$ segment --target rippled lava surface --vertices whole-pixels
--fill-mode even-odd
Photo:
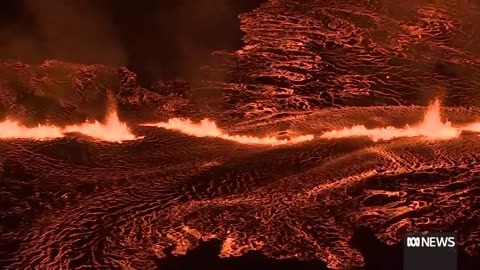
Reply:
[[[381,241],[390,244],[399,242],[404,232],[429,230],[458,231],[461,248],[471,255],[480,253],[480,136],[466,133],[454,140],[430,141],[419,138],[402,138],[384,142],[373,142],[365,138],[330,140],[315,139],[301,144],[275,147],[243,145],[214,138],[195,138],[173,131],[137,126],[143,121],[174,116],[211,117],[227,132],[251,134],[281,133],[294,134],[319,134],[324,131],[359,124],[374,126],[403,125],[420,120],[426,103],[438,96],[442,99],[444,115],[453,122],[478,121],[480,68],[478,24],[479,7],[472,1],[282,1],[273,0],[241,16],[246,45],[235,53],[217,52],[218,64],[206,68],[205,73],[225,72],[225,78],[186,86],[184,82],[160,82],[149,90],[138,86],[131,71],[101,66],[84,66],[53,61],[39,65],[1,62],[0,108],[3,114],[34,122],[69,123],[100,115],[106,89],[114,91],[121,116],[143,140],[120,143],[102,143],[78,136],[46,141],[0,140],[0,203],[1,265],[7,269],[27,269],[34,264],[43,269],[155,269],[154,257],[164,257],[164,247],[175,246],[174,254],[182,254],[203,239],[217,238],[224,242],[220,256],[239,255],[249,250],[258,250],[272,258],[321,259],[334,269],[361,265],[365,262],[360,252],[347,244],[357,225],[369,226]]]

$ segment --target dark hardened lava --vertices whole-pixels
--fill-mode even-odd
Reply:
[[[475,92],[479,85],[478,6],[473,2],[425,1],[272,1],[240,16],[247,46],[235,53],[214,53],[215,61],[195,74],[209,78],[195,83],[183,81],[160,81],[146,88],[139,85],[135,74],[129,69],[51,61],[39,65],[2,61],[0,65],[0,107],[3,116],[9,115],[31,124],[48,121],[55,124],[78,123],[87,118],[100,119],[106,110],[106,93],[111,90],[117,99],[120,116],[144,139],[120,144],[96,142],[80,137],[69,137],[50,141],[0,140],[0,268],[11,269],[106,269],[187,269],[202,267],[213,269],[243,269],[256,266],[274,269],[341,269],[363,266],[367,269],[399,269],[401,262],[401,236],[406,231],[431,230],[457,230],[460,237],[460,269],[479,269],[480,223],[480,140],[477,134],[464,134],[458,139],[447,141],[426,141],[419,138],[406,138],[376,143],[365,139],[317,140],[299,145],[276,147],[253,147],[210,138],[196,138],[165,130],[135,126],[137,122],[164,120],[171,116],[210,117],[231,132],[269,131],[318,134],[324,130],[367,122],[373,124],[406,124],[423,113],[419,106],[440,95],[451,121],[479,120],[479,100]],[[218,258],[222,255],[247,255],[231,258]]]
[[[230,94],[233,111],[239,106],[248,114],[264,116],[291,113],[307,112],[328,106],[358,106],[412,104],[424,104],[436,96],[443,96],[447,105],[479,105],[479,100],[475,93],[480,80],[479,66],[478,29],[479,7],[477,3],[452,1],[395,1],[391,0],[377,1],[348,0],[302,1],[277,0],[269,2],[253,12],[242,15],[242,28],[246,33],[245,40],[247,44],[238,55],[237,81],[242,87]]]

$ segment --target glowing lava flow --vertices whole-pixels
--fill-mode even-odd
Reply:
[[[49,139],[63,137],[65,133],[80,133],[99,140],[113,142],[119,142],[138,139],[143,137],[137,137],[131,133],[129,127],[124,123],[120,122],[113,102],[112,101],[107,115],[105,124],[96,121],[92,122],[88,122],[78,125],[71,125],[63,128],[54,126],[44,126],[40,125],[33,128],[24,127],[16,122],[10,120],[6,120],[0,123],[0,139],[13,138],[25,138],[39,140]]]
[[[480,132],[480,122],[478,123],[472,123],[465,126],[461,128],[462,130],[476,132]]]
[[[440,104],[439,100],[435,100],[435,102],[429,106],[425,115],[423,122],[417,125],[412,127],[408,125],[403,128],[387,127],[382,128],[368,129],[363,125],[346,128],[339,130],[335,130],[327,132],[321,135],[321,138],[326,138],[328,139],[349,137],[366,136],[370,138],[374,141],[385,140],[401,137],[414,137],[421,136],[430,139],[449,139],[458,137],[460,134],[462,129],[452,127],[450,121],[442,122],[440,111]]]
[[[30,128],[23,126],[17,122],[8,119],[0,123],[0,139],[16,138],[25,139],[35,139],[39,140],[56,138],[63,137],[62,129],[58,127],[47,125],[39,125],[35,127]]]
[[[275,137],[257,137],[242,135],[230,135],[226,134],[216,126],[215,122],[208,119],[204,119],[198,123],[194,123],[190,120],[177,118],[168,119],[168,122],[164,122],[153,124],[145,124],[142,126],[152,126],[179,131],[185,134],[197,137],[214,137],[237,142],[244,144],[255,144],[270,145],[293,144],[311,140],[313,139],[313,135],[307,135],[294,137],[290,139],[279,139]]]
[[[83,134],[100,140],[114,142],[120,142],[130,140],[134,140],[138,138],[131,133],[128,127],[125,123],[120,122],[117,113],[113,109],[107,116],[105,124],[101,123],[97,121],[84,123],[80,125],[73,125],[65,127],[62,131],[65,133],[71,133],[75,132]]]

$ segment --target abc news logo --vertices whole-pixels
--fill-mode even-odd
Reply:
[[[439,236],[410,236],[406,238],[406,246],[410,248],[410,247],[415,248],[415,247],[428,248],[452,248],[456,246],[456,239],[455,237]]]
[[[403,262],[404,270],[423,270],[427,269],[444,270],[457,270],[457,251],[458,245],[456,232],[425,232],[421,233],[406,233],[404,239]]]

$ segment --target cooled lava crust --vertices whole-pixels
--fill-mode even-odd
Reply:
[[[321,260],[332,270],[363,265],[368,258],[350,243],[357,226],[368,227],[383,244],[394,245],[400,241],[405,231],[458,231],[460,248],[471,256],[478,256],[480,249],[480,136],[466,133],[453,140],[424,140],[420,138],[402,138],[376,143],[366,138],[318,139],[295,145],[273,147],[244,145],[215,138],[197,138],[174,131],[138,126],[147,121],[163,121],[171,117],[208,118],[215,120],[222,129],[233,134],[314,134],[359,124],[374,126],[400,126],[420,120],[426,104],[436,97],[441,97],[443,116],[454,122],[478,121],[480,117],[480,63],[479,6],[474,2],[456,1],[300,1],[272,0],[239,16],[245,45],[237,51],[217,51],[196,76],[203,80],[159,80],[148,86],[138,84],[135,72],[124,67],[78,64],[54,60],[33,64],[5,60],[0,63],[0,108],[2,116],[15,118],[31,126],[45,122],[61,125],[101,118],[105,111],[107,92],[114,92],[120,118],[144,139],[120,143],[107,143],[77,136],[42,141],[10,139],[0,140],[0,265],[6,269],[102,269],[155,269],[163,258],[194,249],[202,240],[215,239],[221,241],[220,256],[237,256],[254,249],[273,259]]]

